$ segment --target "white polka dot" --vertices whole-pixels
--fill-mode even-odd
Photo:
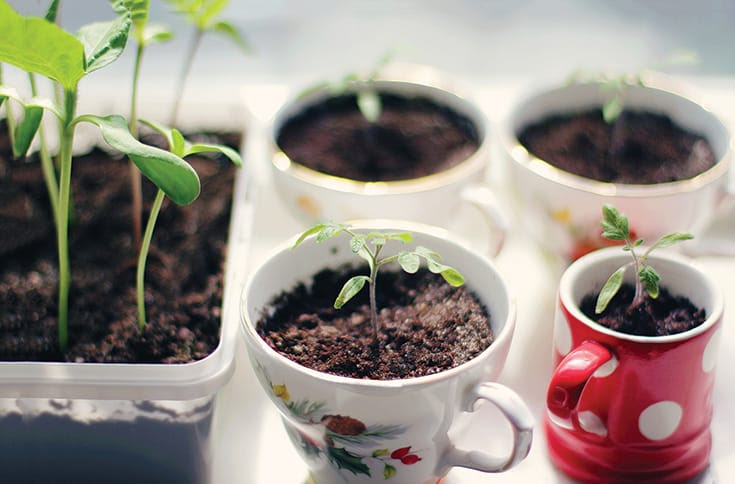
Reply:
[[[597,415],[590,411],[583,411],[578,413],[578,419],[580,427],[587,432],[595,434],[604,437],[607,435],[607,429],[603,421]]]
[[[554,342],[557,350],[563,357],[570,352],[572,344],[571,333],[563,313],[560,309],[557,309],[555,318],[554,331]]]
[[[638,421],[639,429],[642,435],[650,440],[656,441],[666,439],[674,433],[679,425],[682,417],[682,409],[680,405],[672,401],[663,401],[651,405],[644,410],[641,414]]]
[[[592,376],[596,378],[603,378],[608,376],[612,374],[618,366],[618,361],[616,357],[612,355],[611,359],[597,369]]]
[[[716,364],[719,344],[719,341],[721,337],[722,330],[721,328],[712,334],[712,335],[704,351],[702,361],[702,368],[704,372],[710,372],[714,370]]]

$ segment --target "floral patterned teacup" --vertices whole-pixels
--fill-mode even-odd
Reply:
[[[599,216],[602,205],[609,202],[629,215],[631,232],[651,243],[661,234],[675,232],[688,232],[699,234],[711,223],[724,198],[732,198],[734,187],[728,185],[728,171],[732,156],[731,134],[721,120],[702,105],[675,92],[670,82],[655,79],[643,86],[630,86],[625,90],[623,102],[626,107],[665,114],[681,127],[703,136],[709,141],[717,160],[714,166],[694,177],[675,182],[651,184],[631,184],[602,182],[570,173],[532,155],[518,140],[518,135],[523,128],[550,115],[576,112],[602,105],[606,98],[599,84],[591,83],[568,85],[540,92],[526,98],[515,106],[499,133],[503,150],[508,160],[513,192],[520,208],[519,216],[528,232],[545,250],[568,261],[611,243],[600,237]],[[720,250],[735,254],[735,244],[730,243]]]
[[[279,411],[290,437],[318,484],[353,482],[435,483],[453,467],[460,466],[487,472],[502,472],[525,458],[531,445],[533,418],[523,401],[511,390],[493,381],[501,372],[510,346],[515,320],[515,309],[502,278],[488,259],[449,239],[445,231],[415,224],[369,222],[356,228],[412,231],[415,244],[433,248],[442,255],[442,260],[463,272],[468,284],[488,310],[495,339],[487,349],[465,364],[433,375],[399,380],[362,380],[323,373],[301,366],[273,350],[257,334],[255,324],[274,296],[309,278],[321,269],[354,260],[354,254],[340,240],[303,244],[293,251],[288,244],[275,251],[253,274],[243,292],[241,325],[251,361],[260,382]],[[475,426],[488,425],[488,448],[492,448],[492,435],[498,434],[492,423],[482,422],[483,415],[473,413],[484,401],[494,404],[510,423],[514,435],[508,455],[496,456],[478,449],[464,450],[457,448],[449,432],[460,415]],[[383,255],[390,255],[390,246],[385,246]]]
[[[686,297],[697,307],[705,310],[706,318],[703,324],[684,332],[665,336],[637,336],[614,331],[596,323],[584,315],[579,308],[582,299],[587,293],[599,291],[610,274],[630,260],[630,256],[617,248],[608,248],[591,253],[572,263],[561,278],[555,324],[553,361],[556,366],[548,388],[546,430],[550,456],[555,465],[571,476],[584,482],[610,483],[627,482],[685,482],[700,473],[708,465],[712,439],[710,428],[717,348],[723,331],[723,295],[710,278],[680,255],[663,251],[649,257],[649,263],[660,273],[662,284],[673,294]]]

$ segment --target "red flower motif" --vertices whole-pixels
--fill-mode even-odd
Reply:
[[[407,465],[411,465],[416,463],[422,460],[417,454],[411,453],[411,446],[395,449],[390,455],[392,459],[400,460],[402,464]]]

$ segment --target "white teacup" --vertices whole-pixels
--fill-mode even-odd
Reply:
[[[318,484],[353,482],[386,482],[411,484],[434,483],[453,467],[460,466],[487,472],[501,472],[520,462],[527,454],[531,445],[533,418],[523,401],[511,390],[494,381],[502,370],[511,342],[515,319],[515,308],[502,277],[488,259],[449,239],[445,231],[417,224],[370,221],[353,226],[357,229],[412,231],[415,245],[423,245],[439,252],[443,261],[463,272],[468,285],[489,311],[495,340],[487,349],[470,361],[452,369],[428,376],[395,380],[367,380],[331,375],[301,366],[273,350],[256,332],[255,324],[274,296],[293,287],[299,281],[308,281],[318,270],[356,260],[346,239],[335,238],[319,244],[307,241],[294,250],[290,250],[293,240],[274,251],[252,275],[243,292],[241,326],[252,365],[263,387],[280,412],[289,435]],[[460,415],[476,426],[484,425],[479,414],[466,415],[485,401],[493,402],[507,419],[513,431],[513,440],[508,455],[498,456],[478,450],[460,450],[448,433]],[[325,422],[336,416],[363,429],[356,435],[343,435],[327,429]],[[390,256],[392,248],[389,243],[381,254]],[[497,435],[490,423],[487,435]]]
[[[461,91],[448,77],[427,66],[398,65],[384,69],[384,76],[375,81],[376,90],[408,97],[421,97],[451,109],[470,120],[476,130],[479,140],[479,148],[463,161],[446,170],[418,178],[393,181],[361,181],[330,175],[311,169],[292,160],[277,145],[276,140],[284,123],[307,107],[320,103],[333,95],[327,86],[287,101],[277,113],[272,124],[271,143],[273,183],[278,193],[296,215],[310,223],[375,218],[386,218],[415,221],[449,228],[463,204],[468,204],[479,209],[489,227],[490,251],[494,256],[502,246],[508,225],[507,219],[486,182],[486,171],[490,146],[487,120],[482,111],[464,95],[453,93]],[[346,92],[354,92],[361,87],[359,82],[351,85]]]
[[[628,215],[632,232],[651,244],[661,234],[677,231],[699,234],[711,223],[728,190],[728,171],[732,156],[731,136],[723,122],[703,105],[675,92],[663,79],[641,85],[630,86],[624,91],[623,102],[627,108],[645,110],[666,115],[683,128],[704,136],[712,146],[717,162],[713,167],[692,178],[674,182],[644,185],[601,182],[564,171],[530,154],[517,138],[523,128],[552,114],[571,113],[602,106],[607,97],[597,83],[572,84],[540,92],[526,98],[515,106],[499,133],[502,147],[509,161],[509,171],[513,192],[520,205],[519,215],[529,233],[545,249],[569,261],[605,244],[600,238],[599,222],[602,204],[612,204]]]

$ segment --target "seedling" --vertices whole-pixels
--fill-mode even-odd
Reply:
[[[183,14],[186,21],[196,28],[190,46],[185,53],[184,62],[181,73],[178,79],[178,85],[174,92],[176,97],[169,120],[169,125],[176,126],[180,104],[185,86],[192,66],[192,62],[199,47],[203,36],[207,32],[217,32],[224,35],[237,45],[240,49],[247,53],[251,51],[250,47],[244,37],[233,24],[227,21],[217,20],[217,18],[230,0],[165,0],[174,7],[175,12]]]
[[[123,51],[131,25],[131,14],[126,9],[115,21],[96,23],[81,28],[76,37],[45,19],[20,16],[4,0],[0,0],[0,30],[3,34],[0,44],[0,61],[12,64],[30,73],[38,73],[58,83],[63,91],[61,108],[48,100],[36,99],[25,102],[12,87],[0,86],[0,96],[11,98],[25,108],[38,107],[57,116],[60,126],[58,200],[56,221],[59,268],[58,303],[58,337],[61,351],[65,351],[68,344],[68,310],[70,279],[68,236],[72,162],[72,148],[76,126],[83,121],[99,127],[105,141],[112,147],[127,155],[136,165],[140,171],[177,204],[184,205],[190,203],[198,197],[200,189],[199,179],[193,168],[180,157],[161,149],[143,144],[130,134],[126,120],[119,115],[99,116],[89,114],[76,116],[76,107],[79,81],[86,75],[115,61]]]
[[[190,155],[198,153],[219,153],[224,155],[238,167],[242,165],[241,157],[236,151],[226,146],[217,144],[204,144],[200,143],[194,144],[189,143],[177,129],[165,127],[149,120],[140,120],[161,134],[167,141],[169,149],[173,154],[183,159]],[[144,296],[145,288],[144,281],[145,267],[155,225],[165,194],[163,190],[159,188],[150,211],[149,218],[139,252],[136,279],[136,291],[139,327],[142,331],[146,324],[145,300]]]
[[[129,12],[132,23],[131,27],[132,35],[137,45],[132,80],[132,86],[130,102],[129,128],[133,137],[139,138],[137,114],[138,84],[140,68],[146,46],[167,41],[173,37],[173,33],[164,26],[148,23],[149,13],[149,0],[111,0],[112,7],[119,15]],[[140,247],[142,238],[142,217],[143,203],[141,174],[131,159],[129,164],[131,185],[133,240],[136,247]]]
[[[599,293],[596,304],[595,313],[599,314],[603,312],[622,286],[624,275],[628,268],[632,266],[636,274],[634,298],[629,307],[628,312],[632,311],[643,303],[646,296],[656,300],[659,294],[659,288],[660,276],[653,267],[646,263],[648,257],[654,249],[668,247],[680,242],[692,239],[693,235],[686,233],[671,233],[660,238],[642,254],[637,254],[635,249],[643,243],[643,239],[632,240],[629,230],[628,219],[613,206],[607,204],[602,207],[603,218],[601,224],[603,231],[602,236],[610,240],[624,242],[623,250],[630,252],[632,260],[615,271],[608,279]]]
[[[309,236],[316,234],[315,239],[318,244],[343,233],[351,237],[349,243],[351,251],[367,261],[370,271],[369,275],[360,275],[350,278],[343,286],[334,302],[334,308],[339,309],[362,290],[367,282],[369,286],[370,320],[373,331],[373,340],[377,345],[379,332],[378,314],[376,300],[376,286],[379,267],[395,262],[407,273],[412,274],[417,272],[423,259],[431,273],[440,274],[452,287],[458,287],[464,284],[464,277],[455,269],[439,262],[440,254],[419,245],[409,251],[401,251],[397,254],[379,259],[380,253],[385,245],[391,241],[403,243],[411,243],[413,237],[411,233],[405,232],[372,232],[365,234],[354,232],[349,225],[330,222],[316,225],[308,229],[297,239],[292,248],[296,248]]]
[[[369,71],[367,75],[363,76],[356,72],[350,72],[337,81],[329,82],[321,82],[304,90],[298,97],[302,97],[315,91],[326,87],[333,97],[343,95],[352,84],[359,83],[359,87],[356,93],[356,101],[358,109],[365,119],[370,123],[376,123],[382,112],[382,102],[376,87],[376,82],[382,68],[391,61],[394,54],[393,51],[389,51],[381,57]]]
[[[647,68],[637,72],[612,75],[600,72],[596,73],[583,70],[575,71],[569,78],[569,83],[586,82],[594,81],[600,83],[600,91],[606,95],[606,99],[602,107],[603,118],[607,124],[614,124],[624,109],[623,97],[627,88],[634,85],[645,86],[646,72],[674,65],[690,65],[699,61],[696,52],[685,50],[677,50],[660,61]]]

